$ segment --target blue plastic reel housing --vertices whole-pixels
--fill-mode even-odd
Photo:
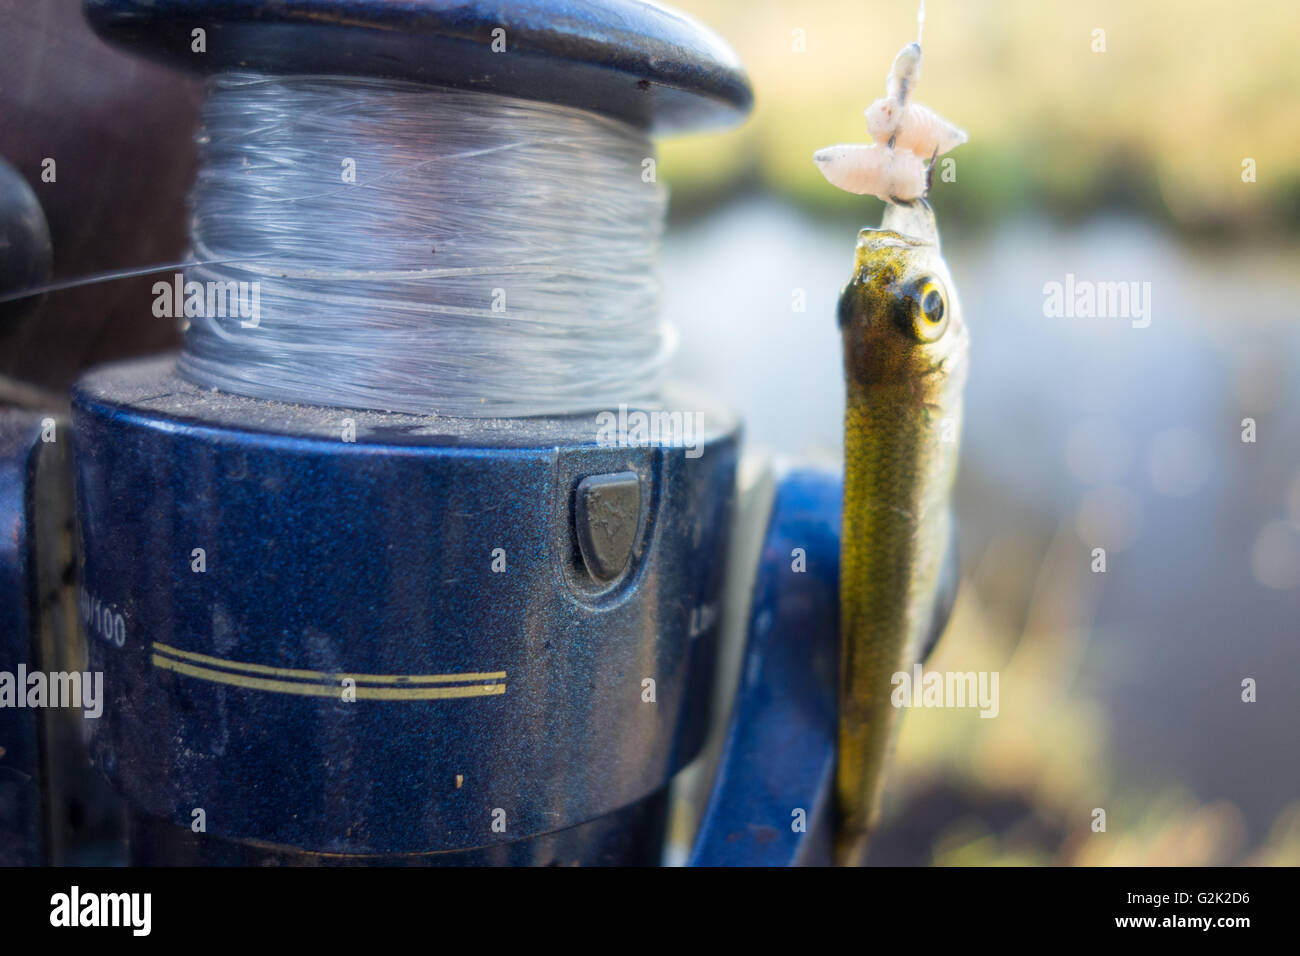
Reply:
[[[105,713],[92,727],[91,755],[136,813],[220,838],[320,854],[420,854],[496,846],[573,827],[648,800],[696,753],[705,732],[736,465],[737,424],[714,410],[696,444],[628,447],[602,439],[597,417],[457,420],[281,404],[200,389],[176,376],[168,359],[103,368],[83,379],[74,392],[76,480],[84,562],[80,606],[92,670],[104,671]]]
[[[708,711],[736,462],[737,424],[714,410],[695,447],[603,443],[595,416],[471,421],[284,405],[201,390],[156,360],[106,369],[84,378],[73,396],[84,569],[81,608],[92,668],[104,670],[108,703],[92,737],[92,755],[131,806],[137,859],[232,862],[339,854],[382,858],[458,851],[447,862],[641,861],[656,838],[666,784],[699,748]],[[107,40],[190,69],[377,76],[568,104],[660,133],[739,121],[751,105],[750,85],[734,53],[712,32],[672,9],[636,0],[86,0],[87,20]]]

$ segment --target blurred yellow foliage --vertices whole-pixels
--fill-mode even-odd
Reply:
[[[1210,0],[1061,2],[928,0],[919,99],[971,132],[971,142],[956,151],[957,183],[938,183],[935,202],[959,216],[995,216],[1029,203],[1076,213],[1106,201],[1196,224],[1232,221],[1294,224],[1300,187],[1300,126],[1293,113],[1300,96],[1300,60],[1293,47],[1300,30],[1300,5],[1291,0],[1260,0],[1229,6]],[[810,159],[815,148],[838,142],[868,142],[863,110],[884,92],[884,79],[896,51],[915,36],[916,0],[766,0],[681,0],[676,5],[714,27],[735,47],[752,78],[757,102],[751,121],[734,131],[668,141],[663,147],[662,173],[685,204],[731,184],[746,181],[817,207],[842,208],[846,198],[824,182]],[[1258,182],[1242,183],[1242,162],[1254,158]],[[1093,52],[1095,30],[1104,30],[1105,52]]]

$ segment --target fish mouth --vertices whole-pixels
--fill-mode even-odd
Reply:
[[[858,235],[857,248],[871,250],[882,249],[909,249],[927,247],[934,245],[931,241],[900,233],[890,229],[869,227],[861,230]]]
[[[859,231],[854,257],[855,263],[854,282],[873,284],[886,275],[893,275],[891,282],[912,269],[912,264],[928,258],[935,247],[927,241],[889,229],[866,228]]]
[[[863,230],[863,232],[889,232],[906,239],[919,246],[932,246],[937,250],[940,244],[937,220],[933,209],[927,200],[923,198],[908,205],[887,204],[879,230]]]

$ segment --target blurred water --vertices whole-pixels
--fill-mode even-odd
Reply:
[[[1191,248],[1141,222],[1106,218],[1073,229],[1023,220],[946,247],[973,340],[959,497],[964,542],[977,544],[1009,527],[1077,529],[1080,576],[1088,576],[1091,547],[1109,549],[1080,685],[1106,703],[1112,727],[1111,755],[1126,778],[1155,787],[1177,779],[1205,800],[1228,798],[1243,809],[1256,840],[1283,806],[1300,798],[1300,423],[1300,275],[1284,254],[1269,249]],[[675,374],[710,391],[743,414],[749,444],[799,458],[833,457],[841,447],[842,381],[834,305],[851,266],[856,228],[813,221],[778,203],[752,200],[669,235],[663,266],[668,313],[681,334]],[[1150,282],[1151,323],[1139,329],[1127,318],[1047,318],[1043,285],[1071,274],[1081,280]],[[1241,680],[1258,681],[1258,703],[1241,703]],[[1256,422],[1257,442],[1242,442],[1242,418]],[[864,221],[878,222],[878,205],[864,202]],[[806,311],[795,311],[802,290]]]

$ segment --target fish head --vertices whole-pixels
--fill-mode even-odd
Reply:
[[[838,322],[844,341],[845,368],[850,390],[893,386],[927,404],[940,404],[951,388],[960,389],[964,381],[969,341],[953,281],[940,249],[933,213],[923,200],[908,207],[890,206],[881,228],[860,230],[856,247],[854,273],[839,297]]]

